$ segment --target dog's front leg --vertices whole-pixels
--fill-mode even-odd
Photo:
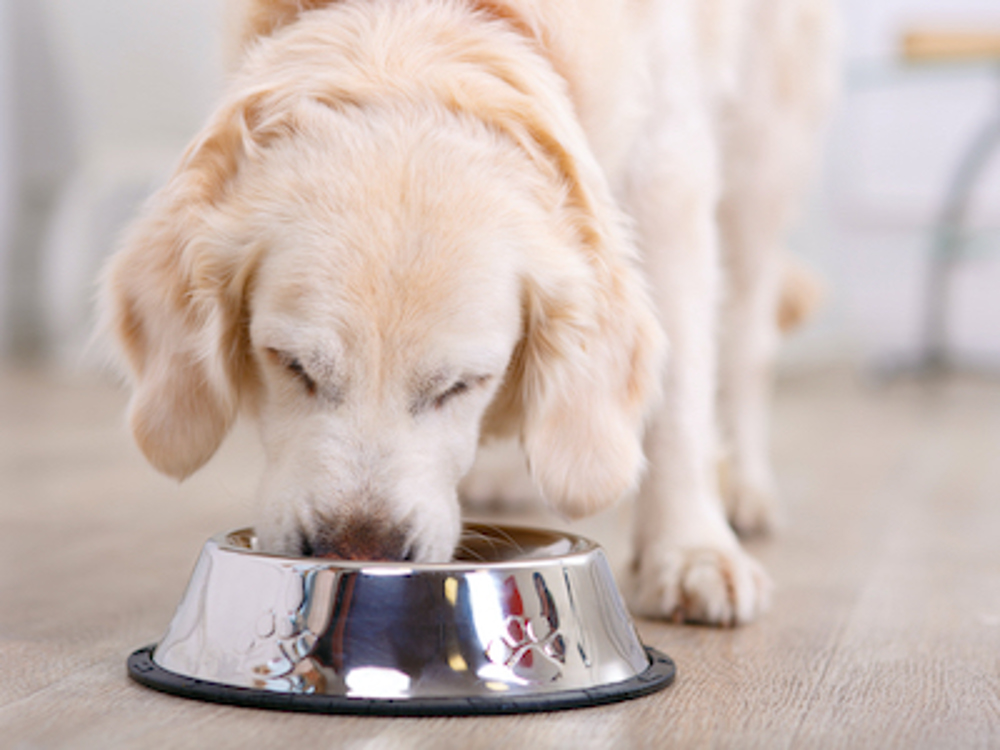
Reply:
[[[628,589],[633,609],[642,615],[724,625],[742,623],[753,619],[766,605],[770,583],[762,569],[743,549],[728,523],[718,488],[715,422],[716,371],[716,323],[720,279],[715,213],[718,197],[715,146],[708,123],[686,111],[665,113],[662,120],[673,123],[669,131],[655,133],[641,147],[640,165],[630,182],[625,198],[636,222],[649,280],[670,345],[662,405],[653,420],[646,441],[648,472],[637,500],[634,559]]]
[[[766,218],[775,212],[760,204],[769,198],[775,205],[781,198],[768,193],[760,200],[751,188],[742,190],[730,185],[719,212],[726,285],[719,330],[719,423],[725,451],[723,457],[722,490],[728,516],[734,528],[742,534],[769,531],[776,523],[778,514],[773,477],[769,457],[769,414],[773,360],[778,342],[777,305],[781,275],[781,259],[777,247],[782,227],[770,228]]]
[[[740,81],[719,109],[724,157],[724,188],[719,213],[722,252],[727,281],[720,330],[720,424],[725,447],[724,497],[732,525],[742,533],[768,531],[780,520],[769,456],[769,423],[772,367],[779,341],[779,327],[791,328],[816,305],[819,289],[808,273],[781,253],[818,152],[818,137],[834,90],[836,25],[832,16],[832,4],[822,0],[770,0],[765,11],[751,15],[747,36],[748,51],[739,70]]]

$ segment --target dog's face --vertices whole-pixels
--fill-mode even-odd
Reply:
[[[406,107],[333,107],[305,96],[268,104],[257,95],[225,106],[189,151],[179,171],[147,208],[104,278],[109,323],[124,352],[135,387],[129,417],[138,443],[152,463],[171,476],[185,477],[210,458],[241,409],[258,417],[266,455],[257,532],[266,551],[356,558],[447,560],[458,541],[460,527],[456,485],[472,463],[482,431],[518,435],[541,493],[568,515],[581,515],[609,504],[635,485],[642,467],[641,424],[658,380],[660,333],[613,209],[582,180],[588,170],[558,144],[572,139],[545,131],[546,122],[482,122],[480,118]]]
[[[377,302],[375,310],[341,301],[354,297],[350,280],[303,277],[283,267],[270,278],[271,263],[264,263],[265,275],[253,306],[252,340],[261,375],[259,420],[268,463],[260,493],[263,508],[260,537],[264,549],[352,558],[446,560],[451,556],[459,531],[459,506],[454,488],[473,462],[483,413],[502,381],[520,331],[520,310],[509,268],[481,278],[462,269],[448,279],[420,278],[421,270],[400,268],[397,279],[377,279],[391,303]],[[459,292],[446,288],[456,282],[464,285]]]
[[[254,236],[267,244],[248,297],[250,344],[259,379],[257,401],[267,466],[260,493],[263,509],[258,531],[264,549],[352,558],[448,560],[461,527],[455,487],[474,459],[483,414],[502,382],[522,330],[521,275],[526,239],[517,225],[526,221],[517,188],[493,170],[499,165],[459,131],[427,125],[400,134],[370,132],[346,154],[300,137],[275,149],[249,180],[279,186],[257,205]],[[332,161],[348,168],[331,181],[327,165]],[[352,124],[341,120],[336,129],[342,137]]]

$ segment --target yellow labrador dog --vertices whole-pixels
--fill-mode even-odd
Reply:
[[[134,384],[129,420],[138,444],[157,469],[182,479],[210,459],[241,410],[258,418],[266,456],[257,529],[264,549],[282,553],[419,561],[448,560],[460,535],[458,487],[485,438],[515,436],[540,494],[567,517],[593,513],[638,490],[631,603],[642,614],[721,624],[749,622],[766,605],[768,581],[732,531],[766,527],[774,516],[772,482],[765,451],[767,370],[776,339],[782,268],[779,246],[807,165],[828,89],[829,15],[825,0],[244,0],[243,55],[228,94],[113,258],[103,283],[108,317]],[[715,467],[721,444],[728,449],[731,481],[723,498]]]

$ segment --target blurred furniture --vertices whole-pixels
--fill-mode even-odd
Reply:
[[[904,34],[902,41],[902,57],[909,62],[949,62],[975,60],[1000,60],[1000,32],[956,31],[925,29],[927,30],[912,30]]]
[[[921,375],[941,374],[954,366],[949,346],[948,328],[952,278],[955,267],[964,260],[967,240],[967,220],[971,200],[1000,144],[1000,32],[961,31],[926,29],[912,31],[904,35],[902,42],[902,57],[905,62],[913,64],[950,64],[968,62],[985,62],[995,64],[998,84],[996,107],[965,148],[952,175],[933,230],[930,263],[925,292],[924,320],[921,350],[908,368]]]

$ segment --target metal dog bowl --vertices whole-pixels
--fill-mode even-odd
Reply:
[[[211,701],[267,708],[334,713],[415,714],[465,714],[518,712],[587,706],[627,699],[659,690],[672,682],[676,670],[670,658],[642,645],[617,590],[603,551],[593,542],[577,536],[538,529],[467,524],[460,560],[439,564],[360,562],[278,556],[257,552],[252,529],[217,535],[206,543],[185,594],[162,641],[130,655],[129,674],[143,685],[174,694]]]

